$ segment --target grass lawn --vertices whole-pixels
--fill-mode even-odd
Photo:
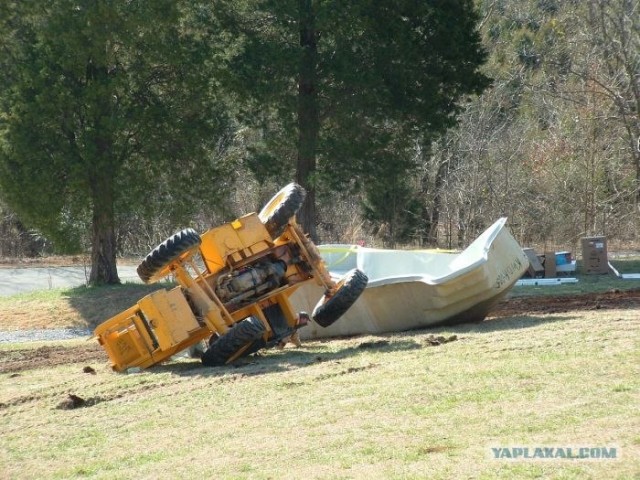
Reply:
[[[195,360],[183,359],[135,375],[111,373],[101,351],[74,361],[73,354],[87,348],[85,340],[60,342],[69,355],[68,362],[49,366],[46,355],[14,372],[6,369],[0,375],[0,473],[1,478],[260,478],[423,478],[444,479],[547,478],[566,479],[637,478],[640,473],[640,317],[633,309],[496,319],[449,329],[306,343],[303,348],[269,352],[237,366],[204,369]],[[543,461],[494,459],[491,448],[508,446],[587,447],[616,447],[619,458],[608,460],[560,459]],[[46,350],[41,344],[13,344],[0,347],[0,363]],[[85,399],[85,407],[70,410],[58,408],[70,392]],[[430,335],[457,336],[457,340],[437,346],[431,345]],[[82,372],[90,364],[97,374]]]
[[[111,371],[105,354],[94,340],[0,344],[0,479],[66,478],[125,479],[133,478],[308,479],[388,478],[411,479],[639,479],[640,472],[640,310],[621,305],[612,309],[517,315],[459,327],[305,343],[301,349],[272,350],[229,367],[203,368],[197,360],[182,358],[140,373],[118,374]],[[0,299],[0,330],[49,327],[91,327],[127,307],[156,287],[132,285],[118,287],[57,290]],[[616,459],[496,459],[492,449],[502,447],[609,448],[615,448]],[[578,286],[516,288],[512,296],[586,293],[639,287],[640,282],[603,277],[582,278]],[[69,409],[69,393],[80,397],[79,408]],[[456,340],[433,346],[433,335]],[[640,263],[628,266],[618,270],[640,272]]]

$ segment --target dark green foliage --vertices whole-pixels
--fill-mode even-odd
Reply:
[[[370,225],[374,234],[383,241],[386,247],[394,248],[398,243],[407,243],[420,234],[422,205],[417,197],[407,174],[407,168],[394,167],[393,162],[382,163],[377,170],[378,176],[373,176],[367,181],[365,189],[365,201],[363,205],[363,217]]]
[[[4,2],[0,8],[0,35],[4,47],[0,60],[1,113],[0,134],[0,185],[3,197],[24,222],[46,233],[60,249],[78,249],[84,233],[91,224],[92,280],[99,283],[117,281],[115,270],[115,231],[117,218],[141,210],[149,212],[163,208],[178,217],[214,200],[214,177],[225,174],[214,153],[223,147],[228,121],[215,95],[210,34],[198,25],[197,3],[162,0],[152,2],[55,0],[50,2]]]
[[[289,163],[296,166],[296,178],[310,193],[301,216],[316,215],[314,210],[304,210],[313,202],[316,189],[360,185],[377,162],[405,162],[406,150],[393,151],[390,139],[400,137],[416,140],[427,132],[434,135],[453,126],[460,101],[470,94],[481,92],[489,80],[477,70],[486,58],[475,28],[478,18],[471,1],[375,1],[362,0],[347,2],[310,0],[273,2],[224,0],[216,3],[216,14],[238,50],[229,60],[229,76],[225,78],[225,85],[235,91],[242,105],[245,123],[259,129],[264,110],[268,110],[280,127],[270,129],[270,143],[279,145],[281,152],[289,152]],[[277,158],[278,167],[270,171],[282,171],[282,156],[272,157],[264,155],[251,157],[254,172],[266,171],[262,162]]]

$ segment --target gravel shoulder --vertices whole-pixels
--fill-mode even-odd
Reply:
[[[92,330],[79,328],[67,328],[63,329],[36,329],[26,330],[0,331],[0,344],[33,342],[46,341],[54,341],[74,339],[85,337],[90,338],[93,334]]]

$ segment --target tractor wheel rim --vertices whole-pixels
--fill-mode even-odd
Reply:
[[[260,217],[261,221],[265,221],[273,212],[276,208],[282,201],[283,197],[287,194],[285,192],[281,192],[271,199],[268,204],[264,207],[260,213],[259,217]]]

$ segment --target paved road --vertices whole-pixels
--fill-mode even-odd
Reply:
[[[84,267],[64,267],[37,267],[15,268],[0,268],[0,296],[7,296],[31,291],[74,287],[86,284],[89,273],[89,268],[85,271]],[[122,282],[140,282],[135,266],[128,266],[118,266],[118,274]]]

